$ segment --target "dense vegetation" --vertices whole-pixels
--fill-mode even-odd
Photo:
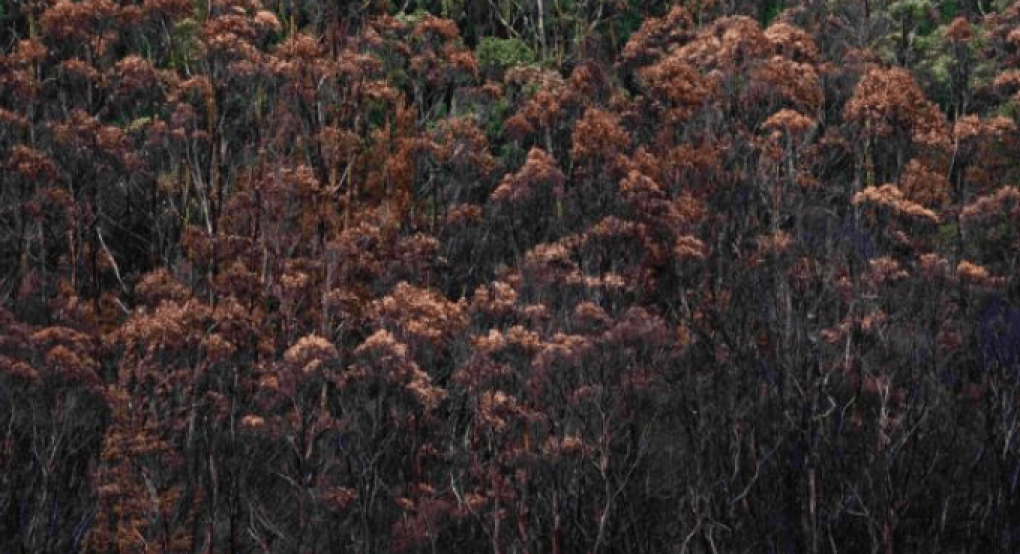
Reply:
[[[998,1],[494,0],[15,0],[0,5],[0,552],[803,552],[1015,552],[1020,550],[1020,128],[1020,6]]]

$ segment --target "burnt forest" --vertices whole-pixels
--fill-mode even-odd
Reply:
[[[981,0],[0,0],[0,554],[98,553],[881,554],[1020,553],[1020,1]]]

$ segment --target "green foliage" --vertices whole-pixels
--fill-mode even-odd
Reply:
[[[951,21],[956,17],[959,12],[959,3],[951,0],[942,3],[938,8],[943,22]]]
[[[423,15],[428,14],[444,18],[457,18],[464,10],[468,0],[420,0],[408,2],[404,8],[406,10],[410,9],[410,15],[406,15],[406,11],[396,16],[399,18],[404,17],[403,21],[408,24],[414,20],[420,20]]]
[[[440,13],[441,17],[450,18],[464,11],[467,0],[441,0]]]
[[[196,18],[200,21],[204,21],[208,16],[213,6],[212,0],[192,0],[191,2]]]
[[[499,98],[493,105],[486,117],[486,126],[485,126],[487,138],[491,141],[498,140],[502,132],[502,125],[506,118],[510,109],[509,102],[504,98]]]
[[[902,19],[908,17],[916,19],[923,17],[933,8],[932,3],[928,0],[898,0],[889,4],[887,8],[888,13],[893,17],[897,19]]]
[[[887,8],[888,15],[896,22],[896,28],[892,30],[894,35],[902,32],[904,25],[914,36],[927,36],[934,32],[939,22],[932,19],[932,14],[937,12],[936,7],[928,0],[899,0],[890,4]]]
[[[763,28],[766,27],[785,9],[786,5],[785,0],[766,0],[759,3],[759,20]]]
[[[413,26],[420,22],[425,16],[429,15],[429,12],[424,8],[420,7],[410,13],[404,12],[399,13],[394,17],[399,21],[410,26]]]
[[[956,223],[951,221],[943,223],[939,226],[936,241],[937,250],[944,253],[951,252],[956,242],[959,230],[959,225]]]
[[[493,37],[485,37],[480,42],[475,52],[480,67],[485,68],[503,70],[516,65],[527,65],[535,62],[535,54],[525,43],[518,39],[501,39]]]
[[[180,69],[187,70],[188,65],[195,55],[199,45],[198,40],[201,30],[200,24],[193,19],[187,18],[176,23],[172,32],[172,42],[173,48],[170,53],[170,58],[168,62],[170,69]]]
[[[524,163],[526,153],[517,142],[508,142],[501,147],[499,153],[499,159],[504,167],[511,168],[518,167]]]
[[[151,122],[152,118],[147,116],[143,116],[135,119],[128,123],[123,129],[128,133],[134,133],[142,130],[146,128]]]
[[[387,105],[383,101],[377,100],[372,100],[368,102],[366,110],[366,119],[369,129],[379,129],[385,126],[388,109]]]
[[[392,66],[387,68],[386,77],[386,81],[396,88],[401,89],[410,86],[411,80],[404,68],[400,66]]]
[[[627,12],[621,16],[617,23],[617,38],[620,44],[626,44],[632,34],[639,29],[644,20],[641,13],[635,10]]]
[[[1005,117],[1015,120],[1020,120],[1020,107],[1015,103],[1010,102],[1008,103],[1004,103],[998,106],[993,112],[993,115]]]

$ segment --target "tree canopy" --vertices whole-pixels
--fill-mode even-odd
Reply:
[[[1020,440],[1020,161],[1020,4],[999,1],[491,0],[23,0],[0,6],[0,550],[14,552],[494,552],[1013,552],[1020,548]]]

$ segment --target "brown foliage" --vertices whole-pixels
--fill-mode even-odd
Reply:
[[[872,67],[861,79],[846,107],[844,114],[846,118],[879,137],[887,137],[897,133],[906,133],[909,140],[918,145],[931,149],[945,149],[949,147],[948,131],[945,118],[933,103],[928,100],[909,72],[900,68],[885,69]]]

